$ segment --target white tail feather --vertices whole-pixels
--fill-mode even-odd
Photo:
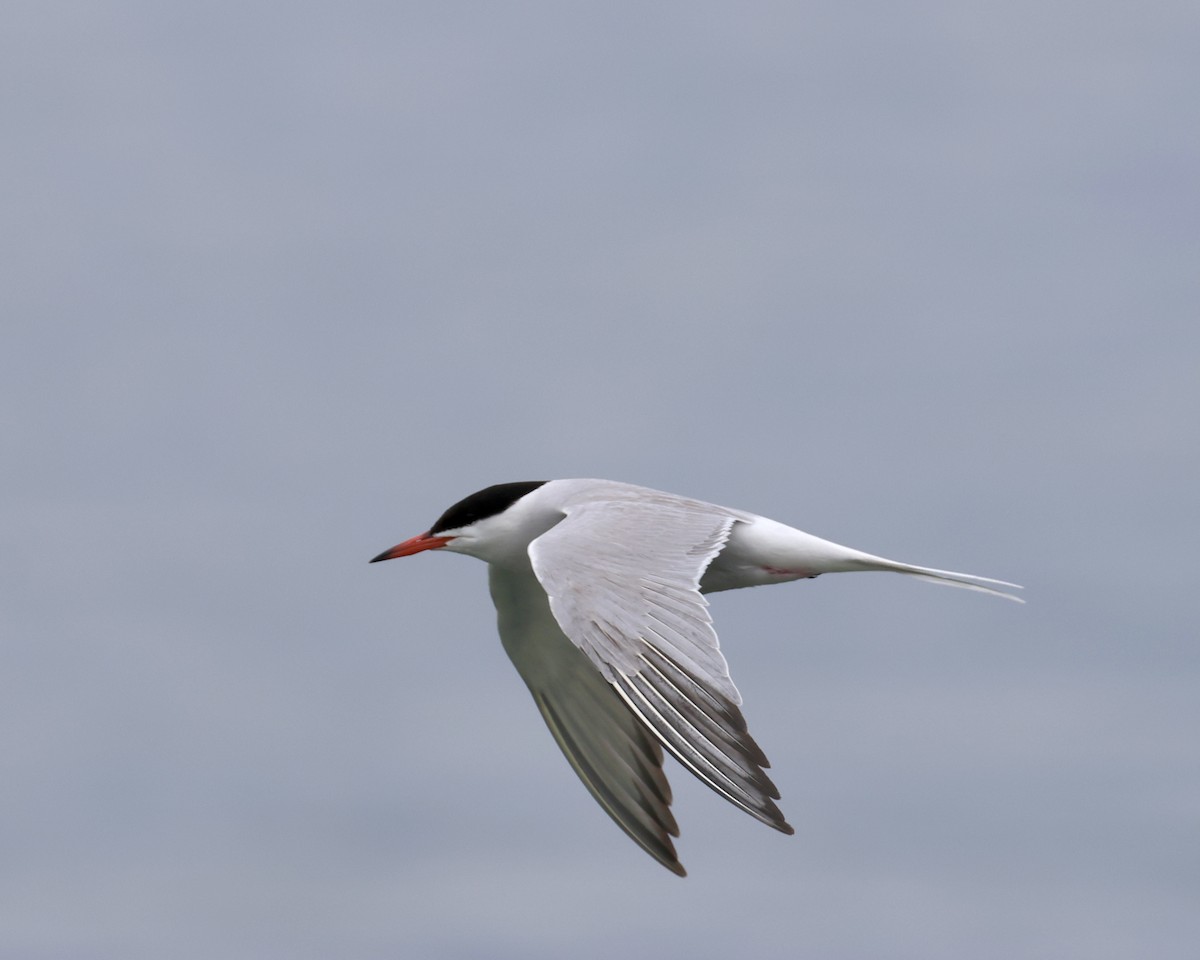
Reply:
[[[902,573],[936,584],[961,588],[989,594],[1020,603],[1026,603],[1024,599],[1013,594],[984,585],[993,584],[1020,590],[1022,586],[1011,582],[968,574],[900,563],[875,557],[853,560],[861,569]]]

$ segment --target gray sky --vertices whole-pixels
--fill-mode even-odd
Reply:
[[[1200,659],[1196,639],[1196,491],[1200,453],[1200,66],[1200,15],[1194,3],[634,4],[9,3],[0,35],[3,340],[0,365],[4,457],[0,709],[0,958],[612,958],[1186,958],[1200,939]],[[765,829],[672,767],[686,881],[659,868],[612,825],[572,776],[497,643],[482,564],[433,555],[369,568],[370,556],[427,526],[449,503],[490,482],[568,476],[625,479],[755,511],[874,553],[1026,583],[1028,607],[884,576],[845,577],[714,597],[714,613],[754,733],[769,755],[795,838]]]

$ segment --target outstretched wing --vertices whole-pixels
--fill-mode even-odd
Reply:
[[[670,839],[680,832],[670,809],[671,791],[662,767],[663,754],[659,745],[583,653],[564,636],[549,608],[544,590],[531,573],[499,569],[489,567],[491,592],[498,612],[499,633],[506,651],[527,685],[546,723],[574,770],[600,805],[629,836],[658,861],[680,876],[686,875]]]
[[[549,600],[549,607],[562,632],[585,656],[647,730],[703,782],[754,817],[783,832],[793,833],[774,801],[780,794],[764,771],[770,763],[750,735],[739,707],[741,699],[732,681],[699,586],[700,577],[727,540],[737,516],[712,505],[662,495],[585,501],[565,507],[566,518],[530,544],[529,553],[535,574]]]

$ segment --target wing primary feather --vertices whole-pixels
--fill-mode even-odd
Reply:
[[[677,629],[652,614],[648,614],[641,640],[650,640],[645,634],[650,633],[660,642],[653,645],[663,648],[669,648],[673,659],[684,669],[692,675],[712,679],[714,685],[735,690],[729,677],[728,664],[716,645],[696,656],[694,643]],[[740,703],[740,695],[728,698]]]
[[[670,700],[694,725],[701,726],[709,740],[715,743],[717,738],[728,744],[750,764],[763,768],[769,768],[770,764],[762,749],[750,735],[744,717],[738,708],[724,706],[659,651],[650,646],[642,655],[647,667],[661,678],[663,684],[654,684],[661,690],[665,684],[678,695]],[[706,703],[716,708],[718,719],[705,708]],[[696,694],[703,698],[703,704],[697,700]]]
[[[681,748],[694,752],[701,760],[747,800],[759,801],[764,797],[778,799],[779,791],[761,768],[745,760],[727,737],[719,736],[715,739],[697,726],[684,711],[688,709],[687,703],[681,704],[652,682],[643,674],[628,680],[662,719]],[[658,706],[650,702],[651,695]]]
[[[641,803],[631,808],[628,803],[622,803],[590,761],[586,752],[571,733],[563,719],[545,697],[535,693],[535,700],[553,735],[578,775],[604,810],[633,840],[660,863],[679,876],[685,876],[686,872],[679,860],[670,837],[679,835],[677,825],[668,810],[669,823],[659,822],[652,811]]]
[[[714,763],[687,741],[650,701],[645,692],[627,678],[623,678],[615,687],[628,706],[659,739],[668,750],[691,772],[716,792],[757,819],[785,833],[794,832],[770,797],[762,794],[756,795],[747,791],[718,769]]]
[[[565,725],[576,742],[589,748],[597,763],[604,763],[618,775],[605,778],[638,805],[656,804],[652,813],[656,822],[674,836],[678,836],[678,829],[669,807],[672,797],[670,786],[662,769],[662,749],[642,728],[631,726],[623,737],[613,730],[605,704],[587,701],[584,696],[588,691],[581,689],[574,698],[561,700],[553,712],[561,719],[573,721]],[[599,688],[606,694],[612,694],[609,686]]]
[[[601,771],[605,761],[612,759],[612,754],[597,744],[584,725],[568,722],[561,712],[547,701],[545,707],[552,715],[557,729],[571,753],[588,774],[584,783],[593,784],[606,801],[601,804],[621,815],[618,821],[623,823],[626,815],[632,815],[653,834],[663,831],[673,836],[678,836],[678,829],[671,815],[661,820],[648,805],[652,802],[651,794],[640,786],[632,777],[604,777]]]

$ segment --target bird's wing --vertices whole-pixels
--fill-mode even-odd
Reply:
[[[665,496],[584,500],[565,506],[565,519],[529,544],[533,571],[547,594],[552,615],[571,642],[580,649],[643,725],[702,782],[753,816],[786,833],[793,832],[774,802],[780,794],[763,769],[770,766],[760,747],[751,738],[703,596],[699,592],[700,577],[727,540],[737,515],[716,506]]]
[[[681,877],[686,873],[678,859],[671,838],[678,835],[678,827],[670,810],[671,790],[662,768],[663,751],[585,655],[563,635],[549,608],[544,590],[532,575],[489,566],[490,587],[498,613],[499,630],[505,650],[527,684],[544,719],[569,762],[598,803],[629,836],[658,861]]]

